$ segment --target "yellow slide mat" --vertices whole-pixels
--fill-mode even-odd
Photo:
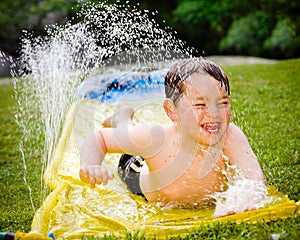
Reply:
[[[248,221],[255,222],[263,219],[267,221],[300,215],[300,203],[296,203],[277,191],[275,187],[269,186],[269,196],[272,196],[272,202],[263,208],[220,218],[213,218],[214,207],[203,209],[163,209],[149,204],[142,198],[128,192],[125,186],[119,178],[117,172],[117,164],[120,154],[109,154],[105,160],[105,164],[109,171],[113,172],[116,177],[106,186],[99,186],[93,189],[79,180],[78,173],[80,164],[79,159],[79,152],[86,134],[90,131],[100,128],[104,117],[112,113],[119,106],[115,105],[100,104],[96,101],[83,100],[75,103],[71,108],[66,119],[61,137],[57,147],[55,155],[45,172],[45,182],[53,190],[36,213],[32,224],[32,228],[29,234],[47,236],[49,232],[53,233],[56,239],[79,239],[83,236],[91,235],[102,236],[113,232],[117,236],[122,237],[126,231],[139,231],[147,236],[153,236],[165,238],[166,235],[174,235],[183,234],[199,227],[199,225],[225,221]],[[151,115],[151,121],[162,124],[170,121],[163,115],[161,103],[135,104],[136,111],[135,122],[148,122]]]

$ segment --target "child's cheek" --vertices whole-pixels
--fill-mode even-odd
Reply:
[[[206,112],[206,110],[202,109],[197,109],[193,111],[193,112],[195,119],[197,119],[198,122],[201,122],[204,117],[204,116]]]
[[[226,120],[229,121],[230,121],[230,106],[228,106],[225,111],[226,116]]]

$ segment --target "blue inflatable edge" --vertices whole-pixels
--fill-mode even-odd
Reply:
[[[166,71],[166,69],[159,70],[148,72],[134,72],[124,73],[116,77],[107,78],[107,75],[105,81],[107,82],[105,86],[100,89],[96,82],[104,76],[99,75],[99,76],[89,80],[89,84],[93,86],[92,89],[90,89],[85,93],[83,98],[92,100],[95,99],[103,103],[115,103],[120,101],[125,98],[146,98],[152,94],[158,93],[162,93],[164,90]]]

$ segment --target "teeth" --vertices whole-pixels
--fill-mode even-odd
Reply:
[[[215,133],[219,131],[219,124],[217,123],[206,123],[201,126],[207,131],[211,133]]]
[[[205,125],[208,125],[206,126],[213,127],[217,127],[219,125],[215,123],[209,123]]]

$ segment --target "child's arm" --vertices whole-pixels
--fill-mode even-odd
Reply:
[[[222,193],[221,192],[222,198],[216,198],[216,208],[213,216],[219,217],[230,214],[239,213],[248,210],[252,210],[262,206],[267,202],[267,187],[266,189],[263,173],[256,157],[251,148],[245,135],[238,127],[233,124],[230,124],[226,138],[224,153],[229,159],[229,163],[236,166],[243,173],[245,178],[236,179],[235,182],[230,184],[228,189]]]
[[[123,106],[116,112],[112,115],[108,117],[102,122],[102,126],[105,127],[112,127],[114,128],[120,126],[118,125],[127,124],[131,124],[132,118],[134,114],[134,110],[132,107],[128,106]]]
[[[228,132],[226,137],[225,150],[225,155],[229,158],[230,164],[235,165],[242,171],[247,179],[261,181],[265,182],[263,173],[259,163],[247,139],[242,130],[235,125],[231,123],[229,126]]]
[[[129,121],[132,115],[128,114],[125,114],[125,120],[121,118],[118,122],[113,121],[109,122],[112,118],[108,121],[104,122],[104,126],[112,126],[115,128],[103,128],[95,132],[89,133],[83,145],[81,155],[81,163],[80,176],[81,180],[90,184],[93,189],[96,184],[107,184],[107,182],[113,178],[112,174],[108,173],[106,169],[101,165],[106,153],[125,153],[133,155],[139,155],[145,158],[153,156],[160,150],[164,143],[165,139],[164,129],[162,127],[143,124],[144,125],[134,125]],[[115,118],[122,115],[118,113],[113,115],[114,120]]]
[[[102,165],[103,158],[104,158],[107,152],[107,148],[102,135],[102,130],[93,132],[89,133],[86,138],[83,145],[80,158],[81,162],[80,174],[80,178],[83,182],[90,183],[91,188],[95,188],[95,185],[103,183],[105,186],[109,180],[113,179],[113,174],[109,173]]]
[[[104,140],[102,131],[101,130],[97,132],[92,132],[88,134],[83,145],[81,153],[81,163],[80,176],[81,180],[85,182],[90,183],[91,188],[94,188],[96,184],[101,184],[102,182],[105,186],[109,180],[113,179],[113,174],[109,173],[102,165],[102,161],[105,156],[107,152],[106,145]],[[131,123],[131,121],[134,111],[131,107],[125,106],[120,109],[112,115],[106,118],[102,123],[102,127],[116,128],[121,125],[127,124]]]

